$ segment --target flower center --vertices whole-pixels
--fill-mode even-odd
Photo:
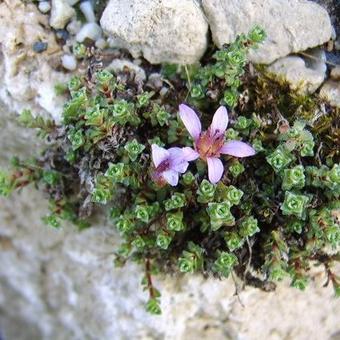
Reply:
[[[208,130],[202,133],[201,134],[197,141],[195,145],[197,152],[200,154],[201,160],[202,158],[205,162],[208,157],[219,157],[220,155],[220,150],[222,147],[224,143],[224,135],[217,132],[213,135],[212,136],[211,132],[209,128]]]

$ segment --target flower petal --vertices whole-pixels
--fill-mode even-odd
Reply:
[[[173,164],[171,165],[171,169],[177,172],[181,173],[185,173],[189,165],[189,163],[187,161],[183,160],[182,161],[175,164]]]
[[[220,106],[215,113],[210,127],[211,134],[214,135],[217,133],[220,134],[224,134],[228,124],[228,114],[227,110],[224,106]]]
[[[207,159],[208,169],[208,173],[209,181],[214,184],[216,184],[221,178],[223,174],[224,168],[222,161],[218,158],[212,157],[208,157]]]
[[[189,133],[195,141],[198,139],[202,129],[200,120],[194,110],[192,109],[188,106],[184,104],[180,104],[182,105],[179,105],[179,114],[182,121]]]
[[[178,184],[179,176],[178,172],[170,169],[162,173],[162,176],[166,181],[168,183],[172,186],[176,186]]]
[[[199,159],[199,153],[193,149],[189,147],[185,147],[182,149],[184,158],[187,161],[192,161],[197,159],[198,157]]]
[[[222,147],[220,150],[220,153],[225,154],[226,154],[237,157],[246,157],[255,155],[255,150],[249,145],[245,143],[240,141],[232,140],[233,141],[226,142]]]
[[[156,144],[152,144],[151,149],[152,147],[152,159],[154,164],[156,168],[164,161],[170,157],[170,155],[169,151],[161,147]]]
[[[185,158],[185,156],[182,148],[174,147],[169,149],[168,150],[170,154],[169,160],[170,162],[170,169],[174,170],[181,173],[184,173],[187,169],[189,165],[188,161]]]

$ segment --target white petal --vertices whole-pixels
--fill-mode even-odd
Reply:
[[[164,172],[163,171],[162,175],[165,180],[172,186],[176,186],[178,184],[179,176],[178,172],[174,170],[168,170]]]
[[[216,184],[221,178],[223,174],[224,168],[222,161],[218,158],[211,157],[207,158],[208,169],[208,173],[209,181],[214,184]]]
[[[210,128],[212,135],[216,134],[214,133],[224,134],[225,131],[228,125],[228,114],[227,110],[224,106],[220,106],[215,113],[213,117],[213,119]]]
[[[169,151],[161,147],[156,144],[152,144],[151,149],[152,147],[152,159],[154,164],[156,168],[165,160],[169,158],[170,154]]]
[[[182,121],[189,133],[195,141],[196,140],[198,139],[201,132],[201,124],[200,120],[194,110],[192,109],[188,106],[184,104],[180,104],[182,105],[179,105],[179,114]]]

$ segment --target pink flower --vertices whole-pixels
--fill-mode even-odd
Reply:
[[[174,147],[167,150],[155,144],[152,144],[152,158],[155,168],[155,169],[152,175],[153,180],[159,185],[163,185],[167,182],[172,186],[177,186],[179,178],[179,173],[184,173],[187,169],[189,164],[188,161],[191,160],[189,153],[191,152],[191,148],[182,148]]]
[[[185,147],[184,154],[187,160],[192,160],[200,158],[208,163],[208,176],[211,183],[217,183],[221,178],[223,174],[224,168],[222,161],[220,159],[221,154],[225,154],[237,157],[247,157],[255,154],[255,150],[249,145],[243,142],[235,140],[225,142],[224,134],[228,124],[228,115],[227,110],[224,106],[219,107],[215,113],[211,124],[208,130],[202,132],[201,122],[194,110],[182,103],[179,107],[180,117],[189,133],[192,137],[194,141],[194,149]]]

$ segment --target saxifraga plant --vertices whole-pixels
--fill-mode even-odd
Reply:
[[[247,77],[246,56],[249,49],[254,48],[263,41],[266,34],[256,26],[248,35],[242,35],[232,44],[207,57],[205,64],[184,68],[167,64],[162,69],[164,80],[159,87],[150,82],[136,81],[134,72],[127,70],[114,74],[105,69],[72,78],[68,85],[69,98],[64,107],[62,125],[35,117],[27,110],[18,119],[25,126],[38,129],[40,135],[52,142],[38,158],[26,161],[13,158],[13,171],[0,173],[0,194],[7,196],[14,190],[35,182],[49,194],[51,213],[43,219],[50,227],[59,228],[62,220],[70,220],[82,229],[89,226],[88,219],[98,204],[107,207],[110,220],[122,236],[123,241],[116,253],[116,265],[122,265],[130,259],[144,265],[145,273],[142,283],[150,294],[146,309],[153,314],[160,314],[160,292],[152,284],[152,276],[159,272],[171,272],[212,274],[217,277],[228,277],[233,270],[245,283],[265,287],[268,282],[281,280],[288,275],[294,287],[304,289],[308,283],[310,266],[314,263],[323,264],[338,297],[340,293],[339,279],[331,268],[338,261],[340,204],[339,125],[337,113],[329,109],[327,117],[305,119],[308,115],[302,110],[280,112],[280,107],[287,108],[287,98],[278,97],[277,101],[266,99],[265,91],[270,92],[260,75],[255,83]],[[289,107],[306,108],[305,102],[297,104],[299,98],[290,94]],[[252,275],[255,270],[262,279]]]

